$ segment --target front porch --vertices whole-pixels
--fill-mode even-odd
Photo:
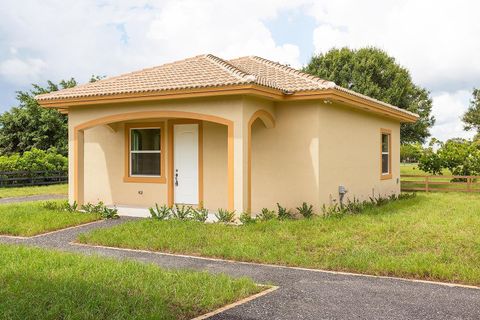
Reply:
[[[148,216],[148,208],[155,204],[171,206],[178,203],[196,206],[203,206],[213,212],[220,208],[235,210],[238,215],[251,208],[251,125],[259,118],[268,129],[274,127],[274,119],[270,111],[254,109],[247,112],[234,113],[233,117],[227,118],[205,113],[167,110],[157,110],[121,113],[100,117],[78,124],[71,128],[71,163],[69,200],[82,204],[102,201],[108,205],[118,206],[120,213],[137,216]]]

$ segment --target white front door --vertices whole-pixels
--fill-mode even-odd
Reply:
[[[199,204],[198,194],[199,187],[198,170],[198,124],[178,124],[174,126],[174,203],[191,204]]]

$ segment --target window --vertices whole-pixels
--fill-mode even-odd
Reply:
[[[160,146],[160,128],[147,128],[143,129],[133,128],[130,131],[130,176],[160,176],[160,157],[161,153]]]
[[[124,181],[129,182],[164,182],[164,163],[162,151],[163,147],[163,124],[146,123],[144,124],[127,124],[125,127],[126,148],[127,152],[126,163],[126,175]]]
[[[383,179],[387,179],[391,178],[391,132],[390,130],[382,129],[381,132],[381,178]]]

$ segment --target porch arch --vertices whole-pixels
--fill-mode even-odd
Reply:
[[[75,126],[73,142],[74,146],[74,162],[73,175],[74,179],[73,188],[73,194],[74,200],[81,204],[83,203],[83,192],[81,195],[80,190],[84,187],[83,174],[84,159],[83,161],[84,151],[84,130],[101,125],[107,125],[111,123],[130,120],[138,120],[148,118],[179,118],[199,120],[212,122],[228,126],[228,142],[227,146],[228,154],[227,158],[228,200],[228,204],[229,210],[234,210],[234,122],[228,119],[216,116],[205,114],[190,112],[161,110],[163,111],[147,111],[124,113],[101,117],[96,119],[90,120]],[[78,173],[82,171],[81,175]]]
[[[251,202],[252,198],[251,194],[252,186],[252,150],[251,146],[252,132],[252,125],[257,119],[261,119],[263,124],[266,128],[270,129],[275,127],[275,120],[273,116],[268,111],[264,110],[258,110],[251,116],[248,125],[248,139],[247,172],[247,209],[250,213],[251,209]]]

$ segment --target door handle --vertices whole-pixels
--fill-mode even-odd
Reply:
[[[178,187],[178,169],[176,169],[175,178],[175,186]]]

